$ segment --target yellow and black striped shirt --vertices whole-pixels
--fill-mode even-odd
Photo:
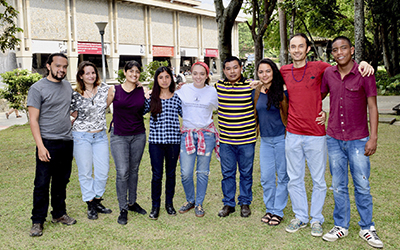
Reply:
[[[242,76],[240,80],[232,85],[227,79],[218,81],[215,85],[218,95],[218,122],[220,133],[220,140],[222,143],[238,145],[256,142],[256,129],[253,104],[251,96],[252,90],[250,87],[251,80],[248,80]]]

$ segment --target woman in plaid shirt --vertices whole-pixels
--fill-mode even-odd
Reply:
[[[180,98],[175,92],[175,84],[171,70],[166,67],[161,67],[156,70],[154,81],[154,85],[150,99],[146,100],[145,112],[151,112],[150,122],[149,143],[149,151],[152,168],[152,181],[151,185],[152,197],[152,209],[149,217],[152,219],[158,219],[161,201],[161,195],[163,171],[164,160],[165,160],[166,180],[166,191],[165,206],[166,210],[169,215],[177,215],[173,205],[173,199],[175,190],[176,166],[179,155],[180,147],[180,130],[179,115],[182,116],[182,103]]]

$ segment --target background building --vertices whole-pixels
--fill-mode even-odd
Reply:
[[[17,23],[25,32],[17,34],[22,41],[15,52],[17,67],[36,71],[40,73],[45,72],[45,61],[50,53],[61,52],[68,54],[70,66],[66,77],[73,83],[78,63],[83,60],[88,60],[94,62],[101,72],[101,52],[100,35],[95,22],[102,21],[108,22],[104,35],[106,60],[107,79],[114,80],[116,76],[116,71],[124,66],[125,62],[129,60],[136,60],[144,66],[154,60],[168,60],[177,73],[181,70],[188,69],[193,62],[199,60],[209,64],[210,68],[219,67],[218,38],[218,30],[214,11],[199,9],[201,1],[195,0],[72,0],[16,0],[10,1],[19,12]],[[238,55],[238,29],[236,21],[232,32],[233,38],[233,55]]]

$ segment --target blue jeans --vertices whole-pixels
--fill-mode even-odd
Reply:
[[[335,205],[333,216],[335,225],[348,229],[350,220],[350,202],[348,188],[348,164],[350,167],[350,172],[352,176],[354,185],[354,193],[356,206],[361,219],[359,222],[360,227],[364,230],[369,228],[375,224],[372,221],[373,205],[369,182],[370,170],[370,164],[369,157],[364,155],[365,144],[370,139],[368,137],[358,140],[344,141],[327,136],[327,142],[329,158],[330,170],[332,177],[332,185],[331,189],[333,190]]]
[[[78,169],[79,180],[82,194],[83,201],[89,201],[96,197],[100,197],[104,194],[109,172],[109,156],[108,139],[106,131],[105,130],[95,133],[72,131],[74,142],[74,148],[73,152]],[[92,176],[92,167],[94,170],[94,179]]]
[[[213,150],[215,146],[215,134],[207,132],[203,132],[206,146],[206,150],[204,155],[197,155],[197,151],[198,145],[197,146],[198,134],[195,132],[193,132],[193,136],[194,144],[196,151],[189,155],[186,150],[185,144],[185,140],[187,133],[182,134],[181,138],[180,151],[180,157],[181,173],[182,183],[186,195],[186,199],[188,202],[195,203],[195,205],[202,205],[206,193],[208,182],[208,178],[210,170],[210,163]],[[196,170],[197,178],[197,184],[196,201],[195,197],[193,175],[195,163],[197,157],[197,166]]]
[[[50,181],[51,183],[51,188],[50,192],[51,196],[51,205],[53,209],[51,213],[53,218],[58,218],[66,214],[66,189],[70,179],[73,155],[73,141],[53,140],[42,139],[44,145],[49,152],[51,157],[50,162],[43,162],[38,157],[38,150],[36,147],[36,170],[35,175],[33,196],[32,223],[44,223],[47,216],[49,203],[49,197]]]
[[[284,152],[285,150],[285,134],[274,137],[261,137],[260,152],[260,161],[261,183],[263,190],[263,197],[266,208],[266,212],[282,217],[284,216],[283,209],[286,207],[288,199],[288,189],[287,187],[289,180],[286,167],[286,160]],[[276,182],[276,174],[278,178]]]
[[[114,128],[111,129],[110,140],[111,152],[115,163],[116,171],[116,188],[120,211],[123,209],[128,210],[128,204],[135,204],[137,197],[137,193],[138,177],[139,167],[142,157],[146,141],[146,134],[142,133],[137,135],[125,136],[114,135]]]
[[[285,146],[285,150],[287,162],[287,170],[289,178],[288,189],[291,199],[293,212],[295,213],[295,217],[304,223],[308,223],[309,219],[308,212],[308,203],[304,180],[305,172],[305,162],[307,159],[307,165],[309,169],[313,183],[313,188],[311,200],[310,214],[311,218],[311,223],[318,221],[322,224],[324,220],[322,213],[324,203],[327,189],[324,175],[325,175],[327,156],[326,136],[315,136],[299,135],[287,132]]]
[[[224,204],[235,208],[236,180],[236,172],[238,164],[240,175],[240,184],[239,182],[240,193],[238,200],[238,205],[250,205],[252,200],[252,185],[253,181],[252,177],[253,169],[254,153],[255,143],[252,143],[240,145],[233,145],[222,143],[220,145],[221,171],[224,178],[221,181],[224,198],[222,200]]]
[[[176,179],[176,167],[179,155],[180,144],[155,144],[149,143],[149,151],[152,168],[152,180],[151,184],[152,200],[152,207],[160,207],[161,201],[162,179],[163,175],[163,171],[164,159],[165,161],[166,176],[165,191],[165,204],[173,204],[173,199],[175,191]]]

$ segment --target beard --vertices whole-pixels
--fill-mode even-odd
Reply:
[[[57,72],[53,72],[52,68],[51,70],[50,68],[50,73],[53,78],[58,81],[60,81],[64,79],[66,75],[64,72],[64,75],[62,77],[58,77]]]

